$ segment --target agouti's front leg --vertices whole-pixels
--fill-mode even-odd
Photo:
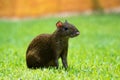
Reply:
[[[64,50],[62,54],[61,53],[62,64],[63,62],[63,66],[66,70],[68,68],[67,57],[67,50]]]
[[[58,68],[59,67],[58,58],[59,58],[57,54],[59,53],[56,53],[53,61],[54,65],[54,67]],[[57,52],[57,51],[56,50],[56,52]]]
[[[54,65],[57,69],[59,67],[58,58],[54,60],[54,64],[56,65]]]

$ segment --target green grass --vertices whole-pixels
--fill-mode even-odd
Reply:
[[[112,14],[104,15],[106,14],[102,14],[100,15],[91,15],[87,16],[85,15],[68,17],[60,18],[55,18],[35,19],[31,20],[15,21],[11,21],[7,20],[7,21],[0,20],[0,80],[20,80],[18,79],[27,80],[81,80],[120,80],[120,15],[118,14]],[[61,60],[59,61],[60,65],[60,68],[58,69],[51,68],[47,69],[41,69],[31,70],[26,67],[26,62],[25,57],[26,53],[26,49],[28,45],[33,38],[39,34],[44,33],[51,33],[56,29],[55,24],[58,20],[60,20],[64,21],[65,19],[77,26],[77,27],[80,31],[80,35],[76,38],[70,39],[69,43],[68,60],[69,67],[67,71],[62,68],[62,65]]]

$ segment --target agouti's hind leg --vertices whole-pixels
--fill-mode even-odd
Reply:
[[[58,68],[58,61],[55,62],[55,60],[53,60],[49,61],[49,63],[47,65],[47,67],[54,67]]]

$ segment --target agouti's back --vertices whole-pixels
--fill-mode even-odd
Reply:
[[[67,62],[67,58],[68,44],[68,40],[70,37],[74,37],[78,35],[79,35],[79,31],[74,26],[70,24],[66,21],[67,22],[63,23],[60,21],[59,21],[56,23],[57,29],[53,34],[42,34],[33,39],[29,46],[28,47],[26,54],[26,58],[27,66],[28,68],[32,68],[47,67],[51,66],[56,67],[58,67],[59,66],[58,61],[58,60],[61,56],[62,62],[64,67],[66,68],[68,67]]]

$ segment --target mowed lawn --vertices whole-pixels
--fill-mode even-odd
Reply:
[[[12,21],[10,20],[0,20],[0,80],[120,80],[120,15],[118,14],[111,14],[105,15],[107,14],[93,15],[84,15],[68,17],[61,18],[63,17],[53,18],[46,18],[27,20]],[[60,20],[64,22],[65,19],[69,20],[67,21],[73,24],[79,29],[80,33],[79,37],[71,38],[69,41],[68,62],[68,66],[69,64],[68,70],[66,70],[62,67],[61,58],[59,61],[59,65],[60,63],[59,69],[52,68],[48,68],[32,70],[27,68],[26,65],[26,50],[31,40],[36,36],[42,33],[51,33],[55,31],[56,27],[55,25],[58,20]]]

